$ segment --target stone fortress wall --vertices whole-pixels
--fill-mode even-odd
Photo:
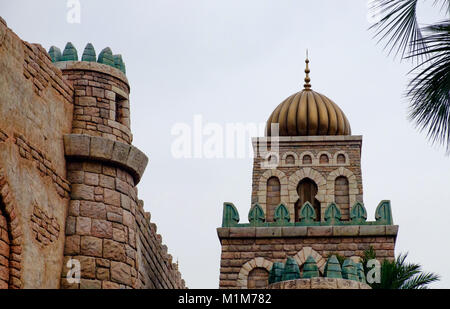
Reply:
[[[139,200],[136,186],[142,176],[148,161],[147,157],[132,144],[129,113],[129,86],[122,61],[118,67],[113,61],[117,59],[108,48],[103,50],[96,62],[94,49],[86,48],[85,54],[95,58],[79,62],[74,48],[66,48],[60,59],[55,59],[55,53],[48,54],[40,45],[24,42],[0,19],[0,147],[0,288],[185,288],[184,281],[157,231],[156,225],[150,222],[150,214],[144,211],[143,202]],[[67,262],[76,258],[81,264],[81,283],[70,284],[66,279]]]

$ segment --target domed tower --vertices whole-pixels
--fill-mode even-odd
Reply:
[[[252,205],[248,214],[249,223],[240,223],[239,213],[232,203],[224,203],[222,227],[217,230],[222,246],[220,288],[244,288],[267,287],[269,275],[273,265],[280,265],[290,256],[296,261],[303,277],[303,267],[307,259],[317,264],[321,276],[325,275],[324,269],[327,258],[333,254],[357,261],[363,256],[365,250],[373,246],[378,258],[393,258],[398,226],[393,225],[390,202],[382,201],[376,209],[375,221],[367,221],[367,213],[363,203],[363,191],[361,171],[361,156],[362,136],[352,135],[350,123],[341,108],[328,97],[311,89],[309,60],[306,59],[305,80],[304,89],[289,96],[276,107],[267,120],[265,137],[253,138],[254,157],[252,181]]]
[[[342,215],[341,220],[345,221],[350,219],[349,214],[350,207],[356,202],[363,202],[363,193],[361,171],[360,167],[362,136],[352,136],[350,124],[346,116],[336,103],[324,95],[312,90],[309,75],[309,60],[306,59],[305,80],[304,89],[291,95],[275,108],[267,121],[266,130],[267,139],[255,139],[254,144],[256,156],[254,160],[252,202],[260,205],[266,213],[266,221],[273,221],[274,210],[280,203],[284,203],[294,221],[299,221],[300,217],[299,212],[304,203],[308,202],[312,204],[316,213],[315,221],[324,221],[324,211],[328,204],[334,202],[339,206]],[[282,183],[286,184],[284,190],[279,189]]]

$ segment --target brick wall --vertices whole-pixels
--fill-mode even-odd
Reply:
[[[0,265],[0,288],[184,288],[184,282],[154,225],[138,200],[136,186],[144,171],[148,159],[136,148],[131,146],[132,138],[129,115],[129,86],[126,76],[115,68],[93,62],[66,62],[52,63],[48,53],[39,45],[22,41],[0,17],[0,146]],[[75,257],[81,262],[81,280],[79,284],[69,284],[65,277],[69,269],[67,261]],[[66,136],[76,135],[66,144]]]
[[[365,250],[372,246],[379,260],[385,259],[393,259],[395,243],[398,226],[382,226],[370,227],[358,226],[336,227],[327,227],[288,227],[268,228],[264,227],[248,228],[237,227],[233,228],[219,228],[218,233],[222,247],[220,269],[220,288],[247,288],[248,274],[255,268],[261,268],[264,264],[255,264],[245,271],[247,275],[243,279],[241,273],[248,262],[259,258],[270,263],[277,262],[285,262],[288,256],[295,257],[303,248],[310,248],[315,251],[315,258],[320,257],[325,259],[331,254],[338,254],[345,257],[362,257]],[[324,265],[322,260],[322,264],[318,263],[319,267]],[[241,286],[245,279],[245,287]],[[271,269],[267,266],[266,270]]]
[[[66,79],[73,84],[75,92],[73,124],[72,134],[86,134],[94,136],[100,136],[128,143],[132,143],[132,135],[130,129],[130,117],[128,95],[129,97],[129,89],[128,82],[124,74],[120,71],[102,64],[91,62],[61,62],[55,64],[61,68]]]
[[[184,283],[178,270],[162,241],[161,235],[156,233],[156,225],[150,222],[149,213],[144,213],[143,202],[138,200],[133,177],[121,168],[106,163],[81,161],[68,163],[68,177],[72,184],[71,200],[66,225],[65,266],[70,259],[80,260],[81,266],[81,284],[69,284],[65,278],[69,269],[63,268],[61,286],[67,288],[184,288]]]
[[[136,252],[136,228],[135,217],[137,201],[137,194],[133,179],[131,175],[119,168],[104,163],[86,162],[72,162],[68,164],[68,178],[72,185],[71,199],[66,223],[65,264],[70,259],[76,259],[80,261],[82,267],[80,284],[69,285],[64,278],[68,271],[63,269],[61,287],[98,288],[138,288],[137,277]]]
[[[69,270],[66,266],[62,272],[61,287],[66,288],[101,288],[105,289],[128,288],[184,288],[184,283],[176,265],[167,251],[167,246],[162,244],[162,237],[156,231],[156,225],[150,222],[150,215],[144,211],[142,201],[138,200],[136,185],[142,176],[148,161],[147,157],[135,147],[131,145],[132,137],[129,125],[128,81],[122,72],[106,65],[90,62],[64,62],[56,64],[71,83],[75,90],[73,130],[71,134],[64,137],[66,155],[68,162],[68,178],[71,183],[71,199],[66,226],[65,264],[73,258],[81,262],[81,282],[71,284],[65,279]]]
[[[8,231],[7,221],[2,211],[5,207],[2,205],[0,205],[0,289],[7,289],[9,281],[9,265],[10,243]],[[2,204],[4,203],[1,200],[0,202]]]
[[[61,71],[53,65],[46,51],[38,44],[31,44],[20,39],[6,24],[4,20],[0,18],[0,193],[4,206],[2,210],[3,217],[8,219],[9,247],[9,279],[8,288],[58,288],[63,259],[64,236],[62,232],[65,221],[70,187],[66,179],[66,172],[63,142],[63,135],[71,132],[73,109],[73,87],[65,81]],[[60,232],[55,228],[59,226]]]
[[[144,212],[142,200],[139,204],[139,210],[136,217],[138,226],[138,249],[139,275],[140,283],[142,288],[157,289],[181,289],[185,288],[185,284],[178,269],[178,265],[173,262],[173,258],[168,252],[167,246],[163,245],[161,235],[157,233],[157,228],[156,224],[150,222],[150,213]]]

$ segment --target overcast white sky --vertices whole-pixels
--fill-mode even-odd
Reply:
[[[250,204],[252,159],[174,159],[171,153],[171,129],[177,122],[192,125],[195,113],[201,115],[205,123],[260,123],[266,121],[272,111],[283,99],[302,88],[305,48],[309,48],[312,87],[335,101],[344,111],[351,124],[353,135],[363,135],[362,165],[365,203],[370,221],[374,219],[375,208],[382,199],[391,199],[395,223],[400,225],[395,253],[409,252],[409,260],[423,264],[425,270],[439,273],[443,279],[432,287],[450,288],[449,245],[450,192],[449,188],[450,164],[442,148],[432,147],[423,134],[418,133],[407,119],[407,101],[403,98],[410,64],[389,58],[368,32],[367,0],[322,0],[318,1],[282,0],[157,0],[111,1],[81,0],[81,24],[67,23],[67,0],[40,1],[0,0],[0,14],[22,39],[48,47],[55,45],[63,49],[67,41],[73,42],[80,56],[87,42],[92,42],[98,53],[106,46],[123,55],[131,88],[131,115],[134,144],[149,156],[150,162],[139,186],[139,194],[175,260],[179,259],[181,273],[190,288],[218,288],[220,249],[216,229],[221,223],[223,201],[233,201],[240,211],[241,222],[246,222]],[[421,22],[430,22],[438,16],[432,7],[422,6],[420,12]]]

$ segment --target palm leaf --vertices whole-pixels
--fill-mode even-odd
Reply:
[[[429,26],[424,29],[427,34],[421,39],[428,49],[418,49],[409,57],[415,57],[423,55],[428,58],[411,71],[418,73],[409,83],[407,95],[411,101],[409,117],[416,122],[416,126],[421,130],[428,130],[427,134],[433,143],[436,142],[446,146],[447,152],[450,152],[450,22],[446,21],[435,25]]]
[[[416,49],[424,49],[427,47],[423,44],[422,37],[422,33],[417,20],[417,16],[416,12],[418,0],[375,0],[371,2],[370,9],[374,15],[379,14],[381,18],[378,22],[371,26],[370,29],[375,29],[375,37],[379,38],[378,42],[385,40],[387,40],[385,48],[391,47],[388,52],[390,54],[395,51],[396,56],[401,53],[402,58],[406,55],[413,53]]]
[[[420,273],[420,274],[410,279],[405,281],[401,288],[402,289],[428,289],[427,285],[436,281],[441,280],[439,276],[433,273]]]
[[[400,52],[403,59],[410,59],[418,61],[418,65],[409,73],[416,76],[409,82],[406,94],[410,101],[409,117],[421,131],[427,131],[427,137],[434,143],[438,143],[445,146],[448,154],[450,154],[450,23],[449,19],[439,23],[421,28],[418,22],[416,13],[418,0],[373,0],[371,10],[381,16],[380,21],[369,27],[376,30],[375,35],[381,41],[386,40],[385,49],[390,46],[389,53],[396,51],[396,55]],[[450,0],[433,0],[435,6],[440,5],[440,9],[445,11],[450,17]]]
[[[372,289],[422,289],[427,288],[427,285],[433,282],[440,280],[439,276],[433,273],[423,273],[420,264],[408,263],[406,261],[408,254],[400,254],[394,261],[383,260],[381,267],[381,282],[371,284]]]

